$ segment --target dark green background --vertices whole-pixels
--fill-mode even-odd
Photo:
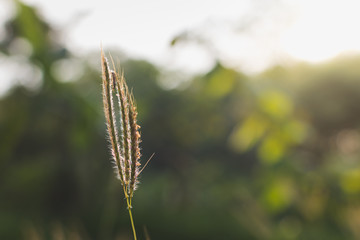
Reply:
[[[290,67],[275,67],[255,76],[249,76],[223,66],[221,62],[205,75],[197,76],[172,90],[163,89],[164,81],[176,81],[181,73],[168,73],[146,61],[124,58],[122,53],[112,49],[111,56],[119,57],[129,85],[133,90],[138,107],[142,136],[142,163],[156,153],[147,168],[141,174],[141,184],[134,197],[133,211],[139,239],[145,239],[144,233],[146,228],[152,240],[165,239],[179,240],[188,239],[272,239],[276,240],[297,239],[311,240],[330,239],[360,239],[360,80],[360,58],[356,56],[338,59],[319,65],[296,64]],[[16,16],[0,26],[7,30],[0,43],[1,60],[14,61],[20,57],[30,68],[40,70],[42,77],[39,87],[31,87],[31,77],[16,85],[0,99],[0,239],[71,239],[131,239],[131,230],[122,190],[112,171],[101,98],[100,50],[82,59],[74,56],[55,36],[60,33],[39,17],[35,9],[18,2]],[[58,68],[64,66],[76,66],[82,71],[79,77],[69,82],[60,81],[63,76],[79,69]],[[15,44],[20,38],[31,46],[32,54],[27,54]],[[25,71],[19,64],[19,72]]]

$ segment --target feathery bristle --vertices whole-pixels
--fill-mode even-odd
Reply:
[[[130,177],[131,169],[130,170],[131,160],[131,153],[130,155],[131,147],[130,137],[129,114],[129,104],[126,97],[128,93],[126,83],[125,83],[123,75],[119,76],[121,77],[118,77],[116,82],[117,86],[117,94],[120,111],[121,127],[122,132],[121,139],[121,145],[122,151],[121,149],[124,159],[124,169],[125,167],[124,177],[126,186],[128,186]]]
[[[112,155],[118,169],[118,173],[120,177],[122,183],[124,178],[123,173],[121,161],[122,158],[119,152],[119,147],[117,133],[116,121],[114,112],[114,108],[112,94],[112,78],[109,67],[108,62],[102,51],[101,53],[102,75],[103,98],[104,110],[105,116],[107,124],[107,128],[112,149]]]
[[[133,193],[136,189],[137,182],[139,171],[139,166],[141,165],[139,161],[140,157],[141,157],[139,145],[140,141],[140,134],[138,130],[140,127],[137,123],[137,110],[135,105],[134,100],[132,95],[128,95],[129,103],[130,103],[129,112],[129,117],[131,133],[131,157],[132,161],[131,168],[131,174],[130,187],[129,192],[131,198],[133,195]]]

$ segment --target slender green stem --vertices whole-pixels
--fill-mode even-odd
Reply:
[[[127,198],[127,202],[129,214],[131,222],[133,232],[134,240],[137,240],[136,233],[136,232],[133,219],[132,215],[131,206],[129,202],[129,198]]]
[[[129,213],[131,224],[133,232],[134,240],[137,240],[136,232],[134,223],[132,215],[132,211],[131,210],[132,208],[131,203],[131,199],[127,193],[127,189],[123,186],[123,188],[126,200]]]

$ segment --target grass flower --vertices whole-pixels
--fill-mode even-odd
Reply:
[[[143,170],[139,169],[141,164],[139,160],[141,156],[139,147],[140,139],[139,125],[137,125],[137,110],[133,95],[129,90],[123,74],[118,73],[110,69],[108,61],[101,50],[102,79],[103,99],[104,110],[111,149],[112,157],[114,164],[115,171],[121,183],[126,200],[132,227],[134,238],[136,240],[137,238],[131,210],[132,208],[131,201],[137,186],[139,173]],[[117,103],[114,103],[114,98],[115,94],[117,99]],[[118,103],[118,107],[114,105]],[[116,113],[116,109],[118,109],[118,113]]]

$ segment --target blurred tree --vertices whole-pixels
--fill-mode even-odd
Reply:
[[[98,138],[103,134],[99,125],[100,115],[85,99],[81,98],[74,88],[69,84],[60,83],[51,70],[57,61],[71,58],[70,54],[54,36],[56,32],[40,18],[34,9],[20,2],[15,2],[17,11],[15,16],[6,23],[6,35],[0,46],[0,50],[7,55],[8,61],[16,62],[20,57],[25,59],[26,64],[31,68],[41,69],[41,83],[35,90],[26,86],[32,80],[22,74],[23,69],[19,67],[17,75],[26,78],[21,80],[25,86],[15,86],[9,95],[0,101],[0,146],[1,172],[0,176],[1,210],[0,220],[2,228],[0,232],[1,238],[8,239],[20,239],[24,229],[27,224],[42,226],[47,230],[48,223],[58,219],[70,222],[73,217],[89,214],[82,198],[88,198],[100,192],[94,192],[91,185],[95,181],[88,181],[94,171],[102,161],[87,161],[103,158],[105,154],[105,143]],[[107,176],[99,176],[97,183],[107,182]],[[24,46],[30,46],[30,54],[23,52]],[[93,147],[99,145],[104,147],[97,149]]]

